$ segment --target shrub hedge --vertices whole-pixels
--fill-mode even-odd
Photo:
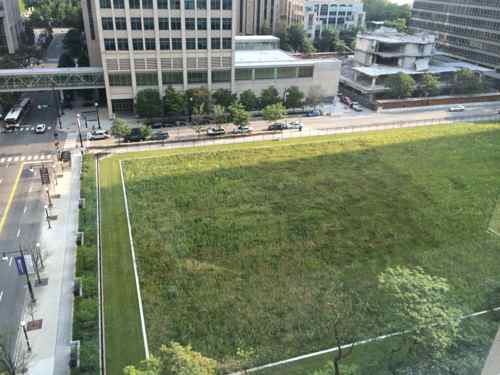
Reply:
[[[73,340],[80,340],[80,367],[72,370],[72,375],[99,375],[99,341],[98,312],[97,265],[97,238],[96,215],[96,195],[95,162],[91,156],[86,156],[83,161],[81,184],[81,197],[85,199],[85,207],[80,210],[79,217],[79,230],[84,232],[85,243],[77,248],[77,254],[76,277],[80,279],[83,293],[80,297],[75,297],[73,329]]]

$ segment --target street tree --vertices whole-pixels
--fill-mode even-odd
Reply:
[[[251,111],[257,109],[258,99],[254,92],[249,89],[244,91],[240,94],[239,101],[247,111]]]
[[[168,86],[165,91],[164,108],[166,114],[178,114],[185,113],[186,109],[186,99],[185,95],[181,92],[176,90],[172,86]]]
[[[90,65],[89,58],[86,52],[84,51],[78,58],[77,62],[79,67],[87,67]]]
[[[435,96],[439,93],[440,89],[440,83],[439,78],[429,73],[425,73],[422,77],[420,87],[425,96]]]
[[[291,86],[287,91],[286,99],[285,104],[286,108],[297,108],[302,106],[303,105],[304,93],[296,86]]]
[[[385,22],[385,26],[397,29],[397,31],[402,32],[407,32],[408,30],[407,23],[407,19],[403,18],[398,18],[393,20],[387,21]]]
[[[227,108],[237,101],[237,96],[236,94],[232,94],[230,90],[221,88],[219,89],[218,89],[212,93],[212,98],[214,102],[214,104],[219,105],[220,105],[225,108]]]
[[[192,88],[185,91],[185,100],[188,112],[191,115],[195,114],[196,111],[201,112],[198,114],[205,114],[209,112],[210,106],[210,96],[207,88],[200,87],[198,88]]]
[[[152,130],[150,126],[146,125],[144,125],[141,129],[142,136],[146,139],[147,139],[151,136],[152,132]]]
[[[218,125],[220,128],[220,125],[226,122],[226,118],[225,109],[222,105],[215,105],[213,110],[214,120],[217,126]]]
[[[366,22],[373,21],[390,21],[398,19],[405,19],[407,22],[410,18],[411,14],[411,10],[410,6],[406,5],[399,5],[392,2],[388,0],[363,0],[364,11],[366,12]]]
[[[111,129],[111,134],[115,137],[116,137],[120,140],[124,138],[130,134],[131,130],[128,126],[125,120],[122,119],[118,117],[116,117],[113,122]]]
[[[476,75],[472,70],[465,68],[461,69],[455,73],[454,81],[452,89],[453,93],[458,94],[475,94],[480,92],[484,90],[484,86],[482,82]]]
[[[414,91],[416,86],[416,81],[409,75],[404,73],[400,73],[389,77],[385,80],[385,86],[389,88],[389,92],[391,96],[399,99],[404,98],[411,96]]]
[[[241,127],[248,125],[248,124],[250,120],[250,116],[249,112],[245,110],[244,106],[240,103],[236,103],[229,107],[229,110],[231,115],[231,119],[234,125]]]
[[[306,100],[306,103],[313,106],[316,106],[320,104],[324,96],[324,92],[321,86],[319,85],[315,85],[311,86],[308,92]]]
[[[159,91],[151,88],[152,89],[145,89],[138,92],[137,97],[136,112],[142,117],[157,117],[161,115],[162,111],[162,102]]]
[[[461,311],[450,303],[449,293],[450,289],[446,279],[440,277],[428,275],[419,267],[412,269],[400,266],[396,266],[381,273],[378,278],[381,306],[384,306],[384,316],[390,330],[403,332],[394,340],[388,341],[388,350],[385,364],[391,373],[397,373],[398,369],[402,368],[417,361],[440,361],[446,352],[452,345],[458,336]]]
[[[16,351],[12,350],[15,346],[15,341],[16,335],[4,333],[0,333],[0,374],[3,374],[4,371],[6,375],[15,375],[27,372],[27,366],[30,355],[30,352],[23,348],[20,348]]]
[[[339,36],[337,32],[333,29],[327,29],[322,31],[320,38],[316,40],[316,47],[320,52],[324,52],[335,51],[339,38]]]
[[[263,110],[263,117],[265,120],[270,122],[275,121],[282,119],[286,117],[287,113],[286,109],[280,101],[279,103],[271,104],[266,106]]]
[[[82,53],[83,47],[81,30],[73,28],[73,29],[68,30],[63,39],[63,45],[64,51],[74,58],[78,58]]]
[[[269,87],[261,91],[260,102],[261,107],[265,107],[269,105],[275,104],[281,102],[281,98],[277,89],[273,86],[269,86]]]
[[[73,58],[68,53],[64,52],[60,55],[58,63],[58,67],[75,67],[75,62]]]

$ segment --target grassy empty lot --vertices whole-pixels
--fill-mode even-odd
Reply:
[[[376,276],[387,267],[395,265],[421,266],[429,273],[447,278],[452,287],[454,298],[466,312],[488,305],[489,282],[496,277],[500,258],[500,245],[495,237],[486,233],[500,188],[500,125],[458,125],[372,133],[338,137],[201,149],[150,153],[158,158],[133,159],[134,155],[123,155],[127,188],[150,346],[153,351],[161,344],[172,340],[192,344],[194,349],[219,360],[225,369],[277,360],[331,346],[328,334],[332,283],[340,279],[369,301],[377,299]],[[139,323],[134,318],[137,308],[125,228],[121,190],[117,167],[118,156],[104,161],[102,182],[108,197],[103,196],[104,252],[108,251],[107,272],[110,299],[107,303],[113,322],[107,333],[117,363],[125,365],[141,354]],[[125,324],[136,325],[127,341],[121,331]],[[120,348],[134,346],[129,355],[122,353]]]

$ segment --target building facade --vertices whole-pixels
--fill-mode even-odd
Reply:
[[[413,5],[412,16],[410,22],[410,27],[415,30],[425,30],[435,32],[438,36],[437,45],[439,49],[453,56],[459,57],[476,63],[500,69],[500,0],[454,0],[450,1],[416,0]]]
[[[323,30],[332,29],[344,29],[354,27],[364,27],[365,21],[365,14],[363,10],[363,4],[361,0],[306,0],[304,7],[304,23],[305,29],[311,39],[315,39],[319,38]]]
[[[18,0],[0,0],[0,49],[8,50],[8,53],[13,54],[19,47],[19,36],[22,30],[22,19],[20,13]]]
[[[282,25],[286,27],[295,24],[304,24],[304,0],[280,0],[280,26]]]

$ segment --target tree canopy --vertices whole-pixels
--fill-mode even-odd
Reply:
[[[296,86],[291,86],[287,91],[286,99],[285,104],[286,108],[297,108],[302,106],[303,105],[304,93]]]
[[[365,13],[366,12],[366,22],[375,21],[392,21],[398,19],[405,19],[407,24],[409,19],[411,15],[411,9],[409,5],[400,5],[393,3],[388,0],[363,0],[364,8]]]
[[[231,114],[231,118],[234,125],[239,126],[247,126],[250,120],[250,114],[245,110],[244,106],[240,103],[234,103],[229,109],[229,110]]]
[[[258,98],[252,90],[249,89],[244,91],[240,94],[239,101],[247,111],[251,111],[257,109],[258,102]]]
[[[123,119],[116,117],[113,122],[112,126],[110,130],[112,135],[120,139],[124,138],[125,137],[129,134],[131,130]]]
[[[403,73],[398,73],[400,74],[390,76],[385,79],[385,85],[389,90],[390,95],[396,98],[405,98],[411,96],[414,91],[416,86],[416,82],[410,75]]]
[[[161,115],[162,109],[162,103],[159,91],[155,89],[145,89],[138,92],[137,99],[136,110],[139,115],[143,117],[157,117]]]
[[[268,88],[262,90],[260,98],[260,103],[262,107],[265,107],[269,105],[281,102],[282,98],[279,95],[279,93],[277,89],[273,86],[269,86]]]
[[[453,93],[458,94],[475,94],[484,91],[484,86],[482,82],[478,78],[474,72],[469,69],[465,68],[455,73],[454,82],[452,88]]]
[[[72,0],[38,0],[31,5],[31,14],[30,19],[35,27],[46,27],[50,26],[55,27],[67,27],[81,29],[82,27],[82,21],[80,1]]]
[[[186,112],[186,100],[185,95],[181,92],[175,90],[172,86],[169,86],[165,89],[164,108],[166,114],[180,114]]]
[[[438,95],[438,94],[440,90],[440,82],[439,78],[431,74],[427,73],[425,73],[422,77],[421,79],[420,88],[422,92],[423,92],[425,96],[433,96]]]
[[[237,101],[237,96],[236,94],[232,94],[230,90],[222,88],[218,89],[212,93],[212,98],[214,102],[214,104],[224,106],[222,107],[227,108]]]
[[[267,121],[276,121],[286,117],[287,113],[286,109],[281,102],[279,103],[271,104],[266,106],[263,110],[263,118]]]
[[[67,53],[65,52],[64,52],[60,55],[58,63],[58,67],[75,67],[75,63],[74,58]]]

